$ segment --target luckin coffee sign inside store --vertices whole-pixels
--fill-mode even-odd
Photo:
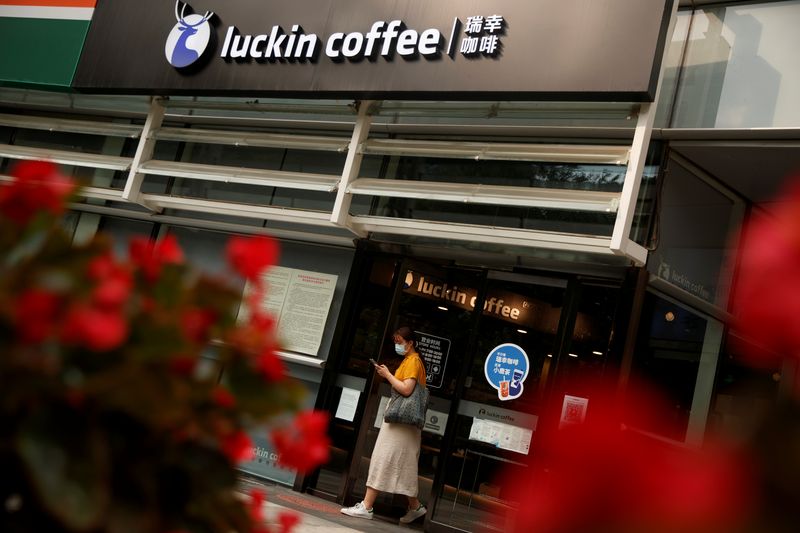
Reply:
[[[470,1],[458,0],[377,2],[373,0],[294,0],[287,2],[252,0],[116,0],[98,3],[74,83],[78,89],[190,94],[227,93],[306,95],[310,92],[331,96],[451,96],[505,96],[601,99],[625,97],[634,100],[651,100],[665,33],[665,14],[672,0],[512,0]]]

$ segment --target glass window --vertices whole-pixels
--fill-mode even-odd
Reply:
[[[717,128],[789,127],[800,125],[800,108],[796,103],[796,96],[800,90],[800,67],[796,52],[800,47],[800,0],[746,4],[709,8],[696,11],[691,26],[672,127]]]
[[[727,196],[684,168],[674,160],[670,160],[661,195],[660,215],[657,224],[654,241],[657,247],[648,260],[648,267],[651,273],[693,295],[723,308],[727,307],[727,296],[729,285],[729,275],[724,268],[730,249],[731,237],[738,229],[744,213],[744,204]]]
[[[731,342],[727,343],[721,356],[719,374],[717,378],[709,418],[708,428],[715,433],[737,438],[746,438],[763,419],[763,414],[777,402],[784,377],[784,370],[781,366],[780,358],[776,357],[774,363],[765,365],[764,368],[755,368],[746,358],[746,350],[750,349],[744,339],[736,338]]]
[[[341,175],[346,155],[334,152],[314,151],[253,147],[238,147],[209,144],[191,143],[186,146],[184,160],[191,163],[320,174],[327,174],[337,177]],[[271,205],[299,209],[327,211],[332,210],[336,194],[322,192],[205,180],[175,179],[172,194],[178,196],[261,205]]]
[[[702,443],[708,418],[722,337],[723,329],[722,323],[692,310],[671,299],[648,292],[645,298],[637,338],[632,370],[634,376],[654,389],[663,400],[659,416],[647,416],[628,420],[632,426],[676,441],[697,444]]]
[[[37,148],[47,148],[71,152],[118,156],[131,149],[134,144],[129,143],[123,138],[65,132],[18,129],[13,137],[13,145]],[[74,178],[80,183],[98,187],[111,187],[115,181],[123,180],[127,174],[104,169],[98,169],[80,166],[60,165],[62,173]]]
[[[113,244],[113,249],[116,255],[120,257],[128,258],[129,243],[132,238],[137,237],[142,237],[149,238],[154,236],[154,232],[155,224],[148,222],[121,218],[103,217],[100,222],[98,231],[111,236]]]
[[[678,12],[674,30],[664,62],[664,69],[662,83],[654,126],[655,128],[669,127],[671,115],[681,68],[688,33],[693,13],[689,10]]]
[[[627,167],[620,165],[588,165],[507,161],[477,161],[421,157],[391,158],[386,168],[386,178],[407,181],[477,184],[621,193]],[[482,225],[545,231],[611,236],[617,213],[501,206],[402,198],[374,197],[370,203],[360,202],[350,207],[354,215],[370,215],[421,220]],[[650,177],[656,175],[657,167],[648,166],[644,173]]]

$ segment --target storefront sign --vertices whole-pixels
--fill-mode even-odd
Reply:
[[[451,341],[445,338],[436,336],[421,332],[416,332],[418,337],[417,344],[417,351],[421,357],[425,365],[426,377],[426,383],[428,387],[433,389],[441,387],[449,353]]]
[[[262,277],[266,290],[260,309],[277,319],[277,332],[284,350],[313,355],[318,353],[336,286],[338,276],[322,273],[276,266],[266,270]],[[239,316],[240,320],[244,319],[249,312],[243,304]],[[249,282],[245,289],[245,296],[253,290]]]
[[[113,0],[97,5],[73,86],[83,90],[184,94],[231,93],[323,97],[489,98],[583,100],[653,100],[672,0],[458,0],[377,2],[369,0],[296,0],[289,2],[254,0]]]
[[[483,306],[483,315],[507,321],[521,327],[527,327],[538,331],[556,333],[560,317],[561,309],[549,303],[508,291],[496,289],[487,294]],[[476,307],[478,290],[474,288],[450,284],[419,272],[407,271],[403,287],[404,292],[430,300],[439,302],[448,309],[454,307],[466,310],[472,310]]]
[[[490,385],[497,390],[499,399],[505,401],[519,398],[524,390],[524,383],[529,371],[529,362],[526,352],[518,345],[507,343],[495,347],[486,358],[484,369],[486,378]]]
[[[463,399],[459,401],[458,410],[459,415],[487,420],[498,421],[520,427],[527,428],[535,431],[538,424],[538,416],[491,405],[474,402]]]
[[[239,463],[238,468],[248,473],[287,485],[293,485],[297,472],[291,469],[285,468],[279,462],[280,458],[269,437],[262,433],[250,435],[253,445],[253,456],[250,460]]]

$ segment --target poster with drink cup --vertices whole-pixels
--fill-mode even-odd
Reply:
[[[527,354],[520,346],[510,343],[505,343],[494,348],[487,356],[484,367],[485,376],[489,384],[498,391],[498,398],[503,401],[518,399],[524,392],[524,382],[529,372],[529,360]]]

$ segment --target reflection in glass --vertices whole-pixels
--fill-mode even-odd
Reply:
[[[800,45],[800,34],[796,31],[800,24],[800,0],[754,4],[741,4],[696,11],[691,26],[672,127],[728,128],[777,127],[796,126],[800,120],[800,112],[794,98],[800,88],[800,67],[796,60],[796,51]]]

